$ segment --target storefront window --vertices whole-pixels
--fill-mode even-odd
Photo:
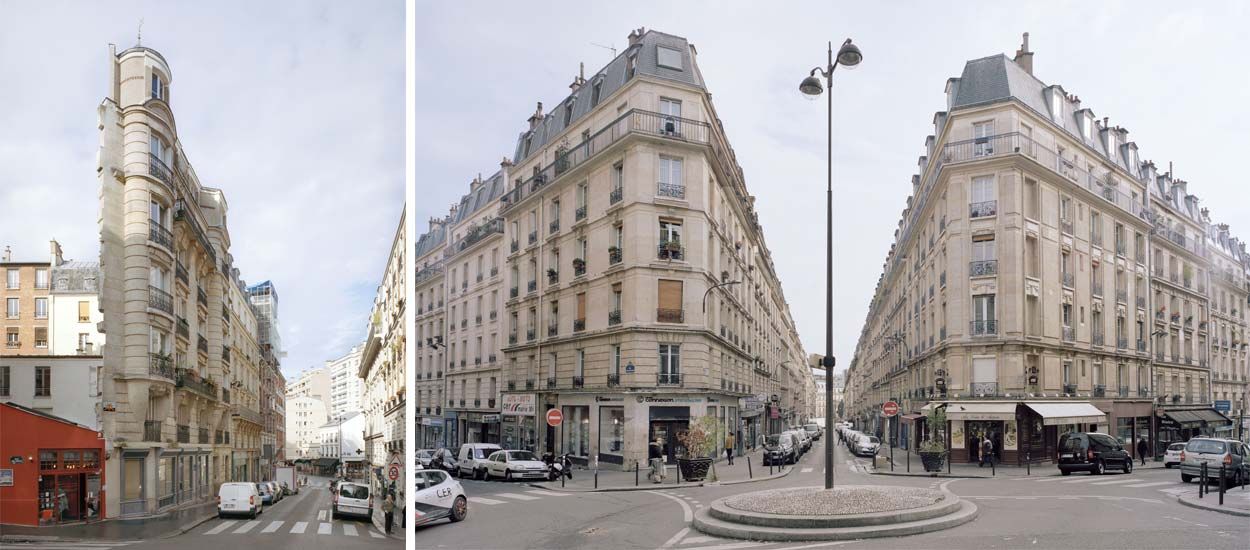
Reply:
[[[1133,429],[1134,418],[1117,418],[1116,437],[1121,444],[1127,448],[1135,448]]]
[[[173,457],[162,457],[160,460],[160,465],[158,473],[158,478],[159,496],[163,499],[168,496],[173,495],[174,491],[175,462]]]
[[[58,469],[57,453],[54,451],[39,451],[40,461],[40,470],[54,470]]]
[[[599,454],[621,455],[623,451],[624,429],[624,412],[623,407],[600,407],[599,424]]]
[[[143,478],[143,458],[126,458],[124,462],[124,469],[123,478],[124,482],[122,500],[127,501],[140,500],[143,496],[142,488]]]
[[[83,451],[82,460],[82,467],[88,469],[94,469],[99,468],[99,462],[98,451],[89,450]]]
[[[61,456],[63,468],[66,470],[78,470],[81,466],[79,459],[79,451],[63,451]]]
[[[589,406],[565,406],[563,410],[565,424],[563,446],[564,451],[579,457],[587,457],[589,453]]]

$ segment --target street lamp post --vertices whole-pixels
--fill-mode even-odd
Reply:
[[[832,264],[833,260],[832,225],[833,206],[832,193],[832,110],[833,106],[832,85],[833,72],[840,65],[852,69],[862,61],[862,54],[849,37],[839,49],[835,59],[831,41],[828,47],[828,59],[826,67],[814,67],[800,85],[800,91],[809,98],[813,99],[822,93],[827,93],[827,140],[828,144],[827,157],[827,234],[826,289],[826,352],[822,360],[826,373],[826,380],[832,381],[834,363],[832,335],[833,329]],[[825,489],[832,489],[834,484],[834,446],[826,444],[825,455]],[[826,384],[826,411],[831,410],[833,398],[831,384]],[[830,441],[832,436],[832,424],[826,417],[826,441]],[[824,86],[816,75],[819,72],[825,79]]]

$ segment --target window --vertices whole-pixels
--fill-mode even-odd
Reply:
[[[1039,194],[1038,185],[1036,181],[1031,179],[1026,179],[1024,187],[1024,213],[1025,217],[1035,220],[1039,219],[1038,208],[1040,199]]]
[[[48,331],[47,327],[35,327],[34,331],[35,347],[38,348],[48,348]]]
[[[1090,240],[1093,245],[1101,245],[1102,241],[1102,222],[1100,213],[1091,210],[1090,217]]]
[[[973,237],[972,248],[972,258],[974,262],[991,261],[996,260],[996,251],[994,235],[981,235]]]
[[[993,176],[981,176],[973,178],[971,186],[971,217],[979,217],[992,216],[996,214],[996,198]]]
[[[571,99],[565,103],[564,114],[564,124],[565,126],[569,125],[572,121],[574,104],[574,100]]]
[[[20,335],[18,327],[6,327],[6,347],[11,348],[20,347]]]
[[[591,105],[592,107],[597,106],[600,99],[601,92],[603,79],[599,78],[595,80],[592,86]]]
[[[625,80],[631,79],[634,75],[636,71],[637,63],[637,52],[635,51],[627,55]]]
[[[20,305],[19,298],[6,298],[6,317],[10,319],[17,319],[20,315]]]
[[[89,301],[78,301],[78,321],[81,323],[88,322],[90,321],[89,306]]]
[[[584,323],[586,315],[586,292],[576,294],[576,314],[575,321]]]
[[[161,355],[168,355],[170,350],[169,347],[169,339],[167,334],[160,331],[153,327],[150,333],[150,353]]]
[[[661,279],[657,281],[658,293],[658,301],[657,322],[683,323],[683,282],[679,280],[667,280]]]
[[[680,101],[668,98],[660,98],[660,113],[666,117],[671,117],[675,119],[681,117],[681,103]]]
[[[49,283],[48,270],[44,268],[37,268],[35,272],[35,289],[49,289]]]
[[[995,294],[973,295],[973,334],[992,334],[996,333],[995,309]]]
[[[661,67],[677,70],[679,71],[683,69],[682,56],[679,50],[662,46],[657,46],[657,65]]]
[[[563,451],[579,457],[588,457],[590,452],[589,443],[590,428],[589,406],[564,406],[563,411],[564,418],[563,441]]]
[[[49,366],[35,366],[35,380],[34,397],[50,397],[51,391],[51,371]]]
[[[659,374],[661,383],[678,383],[680,380],[680,345],[674,344],[659,344]]]
[[[681,199],[685,199],[685,190],[682,175],[682,167],[683,163],[682,159],[664,156],[659,157],[659,180],[658,195],[668,197]]]
[[[35,307],[35,319],[46,319],[48,315],[48,302],[46,297],[40,297],[34,299]]]
[[[612,346],[612,351],[610,367],[610,374],[612,375],[619,376],[621,363],[621,346],[618,344]],[[6,379],[0,378],[0,382]],[[5,373],[0,372],[0,376]]]
[[[10,390],[10,386],[11,366],[0,366],[0,397],[8,397],[11,395]]]
[[[617,406],[604,406],[600,408],[599,421],[599,433],[600,439],[598,453],[602,454],[616,455],[614,460],[604,458],[604,462],[615,462],[619,463],[622,459],[625,421],[624,408]]]
[[[587,201],[588,187],[586,182],[583,182],[578,185],[576,198],[579,218],[585,217],[585,209],[587,205]]]
[[[18,289],[20,281],[20,270],[16,268],[10,268],[6,270],[6,289]]]
[[[662,220],[660,222],[660,231],[659,240],[661,244],[670,243],[681,243],[681,238],[682,226],[681,222]]]
[[[168,88],[160,74],[153,72],[151,82],[151,97],[157,99],[167,99]]]
[[[90,341],[90,337],[88,333],[78,333],[78,345],[77,349],[81,352],[85,353],[90,351],[92,345]]]
[[[994,133],[994,121],[985,121],[973,124],[974,152],[974,156],[982,156],[994,154],[990,138]]]
[[[585,349],[578,349],[576,352],[576,360],[574,377],[581,378],[584,376],[585,360]]]
[[[624,181],[624,176],[623,163],[619,162],[612,166],[612,186],[614,191],[623,189]]]

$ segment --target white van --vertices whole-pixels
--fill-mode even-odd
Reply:
[[[462,445],[457,457],[458,471],[460,477],[470,476],[475,479],[486,479],[487,472],[486,467],[486,459],[495,452],[502,450],[499,445],[491,443],[467,443]]]
[[[332,520],[344,515],[368,518],[372,518],[372,499],[369,485],[344,481],[338,483],[335,489],[332,507]]]
[[[231,514],[245,515],[252,519],[263,512],[262,499],[257,488],[256,484],[248,482],[228,482],[221,485],[219,489],[218,499],[218,518]]]

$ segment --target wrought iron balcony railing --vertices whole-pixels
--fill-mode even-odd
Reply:
[[[150,353],[149,368],[149,375],[160,376],[172,380],[174,379],[174,367],[172,358],[168,355],[154,353]]]
[[[1062,340],[1066,342],[1071,342],[1075,340],[1075,331],[1074,327],[1064,326],[1062,329]]]
[[[159,310],[169,314],[173,314],[173,305],[172,296],[167,292],[154,286],[149,286],[148,306],[153,309]]]
[[[584,377],[580,376],[576,376],[572,378],[573,388],[584,388]]]
[[[621,324],[621,311],[618,309],[608,312],[608,324],[609,326]]]
[[[610,204],[615,204],[619,202],[623,199],[623,189],[619,187],[613,189],[610,193]]]
[[[585,219],[587,215],[587,207],[584,205],[579,207],[575,211],[575,221],[579,221]]]
[[[972,336],[993,335],[997,334],[997,324],[996,320],[979,320],[970,322],[970,332]]]
[[[680,184],[674,184],[659,182],[657,185],[657,196],[680,199],[685,199],[685,186]]]
[[[671,309],[659,308],[657,311],[657,322],[664,323],[684,323],[684,310],[680,309]]]
[[[190,426],[183,424],[177,424],[177,432],[176,434],[177,442],[182,443],[190,443],[191,438],[190,435]]]
[[[982,260],[970,262],[969,269],[969,274],[971,277],[992,276],[997,274],[997,260]]]
[[[585,318],[581,319],[573,319],[573,331],[576,332],[585,331]]]
[[[1070,288],[1074,287],[1075,278],[1073,273],[1062,273],[1063,286]]]
[[[161,442],[162,421],[158,420],[144,420],[144,429],[143,442]]]
[[[684,248],[680,242],[674,241],[661,241],[658,246],[657,258],[664,260],[684,260]]]
[[[620,248],[616,247],[610,247],[608,251],[609,253],[609,264],[614,265],[620,263],[622,260],[622,252]]]
[[[993,396],[999,395],[999,387],[997,382],[972,382],[970,389],[972,395],[980,397]]]
[[[662,372],[657,374],[657,384],[670,386],[675,385],[681,385],[681,377],[680,373],[666,373]]]
[[[607,374],[607,387],[613,387],[620,385],[620,374]]]
[[[997,201],[993,200],[991,201],[985,201],[970,204],[970,218],[974,218],[987,217],[996,215]]]
[[[171,232],[154,221],[150,221],[149,226],[149,240],[171,251],[173,250],[173,236]]]

